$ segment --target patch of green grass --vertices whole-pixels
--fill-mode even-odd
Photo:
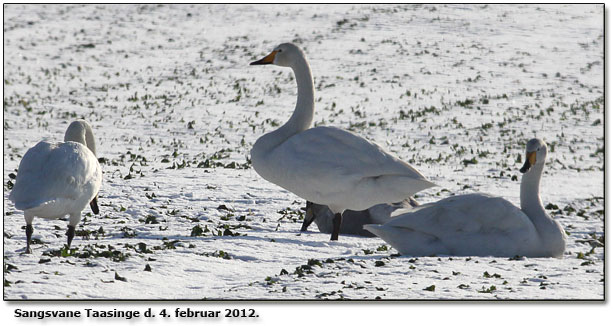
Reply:
[[[477,291],[477,292],[482,293],[494,293],[492,292],[496,291],[496,286],[493,285],[488,288],[487,288],[484,286],[482,286],[482,289]]]
[[[191,231],[190,236],[193,237],[201,236],[205,234],[205,232],[210,232],[210,231],[206,225],[204,229],[199,225],[197,225],[193,227]]]
[[[121,262],[126,260],[131,255],[128,253],[124,253],[110,245],[99,245],[96,244],[92,245],[87,245],[82,248],[73,248],[69,249],[65,247],[59,250],[51,250],[42,254],[49,257],[74,257],[82,259],[100,258],[100,257],[109,259],[115,262]]]
[[[471,164],[477,164],[478,162],[476,158],[474,156],[472,159],[468,160],[469,159],[465,159],[461,162],[466,166],[467,166]]]
[[[501,278],[501,275],[496,273],[492,274],[489,274],[486,270],[483,274],[483,277],[486,278]]]
[[[307,265],[312,266],[316,266],[323,267],[323,265],[321,261],[317,259],[309,259],[307,263]]]
[[[382,245],[380,246],[375,250],[378,251],[389,251],[389,247],[386,245]]]
[[[231,255],[229,253],[222,250],[217,250],[213,252],[208,252],[202,253],[203,256],[210,257],[215,257],[224,259],[228,260],[232,259]]]
[[[145,224],[159,224],[158,220],[157,222],[157,217],[153,215],[148,215],[145,220]]]
[[[136,231],[128,227],[129,226],[125,226],[121,228],[123,238],[132,238],[137,236]]]

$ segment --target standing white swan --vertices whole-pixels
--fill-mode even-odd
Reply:
[[[96,157],[95,143],[92,130],[89,124],[83,120],[77,120],[70,124],[65,134],[64,142],[54,143],[42,141],[28,150],[21,160],[15,183],[9,197],[17,209],[23,210],[26,223],[26,234],[27,240],[26,253],[31,253],[30,243],[33,231],[32,222],[35,216],[49,219],[60,218],[69,214],[69,224],[67,234],[67,242],[70,247],[75,231],[75,226],[81,221],[81,212],[89,203],[93,212],[98,215],[97,195],[101,185],[102,177],[101,168]]]
[[[482,194],[472,194],[455,196],[407,210],[395,211],[395,218],[383,225],[364,225],[365,229],[377,235],[403,254],[415,256],[444,255],[471,256],[496,256],[561,257],[565,249],[566,235],[560,224],[549,216],[543,207],[539,193],[539,186],[547,155],[547,146],[541,139],[532,139],[527,143],[525,164],[519,171],[523,173],[520,192],[521,210],[503,198]]]
[[[282,127],[259,138],[251,149],[251,158],[254,169],[265,179],[284,188],[309,201],[327,206],[335,213],[334,224],[331,240],[337,240],[343,212],[347,209],[364,210],[376,204],[401,201],[417,192],[433,186],[424,176],[411,166],[384,150],[376,144],[347,131],[332,127],[320,127],[310,128],[314,112],[314,88],[310,67],[301,49],[290,43],[285,43],[278,46],[267,56],[250,65],[272,64],[292,68],[297,82],[298,96],[296,107],[291,117]]]

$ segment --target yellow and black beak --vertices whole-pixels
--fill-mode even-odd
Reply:
[[[277,51],[272,51],[270,54],[261,59],[257,61],[251,62],[250,65],[259,65],[272,64],[274,61]]]
[[[525,162],[521,169],[519,170],[521,173],[525,173],[529,171],[532,166],[536,163],[536,151],[532,151],[534,152],[528,152],[526,158]]]

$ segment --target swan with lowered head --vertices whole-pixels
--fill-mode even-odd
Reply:
[[[54,219],[69,215],[69,224],[67,234],[67,243],[69,248],[75,233],[75,226],[80,222],[82,211],[89,203],[94,214],[98,214],[97,195],[101,185],[102,177],[101,168],[96,157],[95,143],[91,126],[85,120],[77,120],[70,124],[65,134],[64,142],[54,143],[42,141],[28,150],[21,160],[15,183],[8,198],[15,204],[16,209],[23,210],[26,223],[26,236],[27,240],[26,253],[31,253],[30,243],[33,231],[32,222],[35,217]]]
[[[265,179],[311,202],[326,205],[335,213],[334,224],[331,240],[337,240],[343,213],[346,209],[363,210],[377,204],[401,201],[417,192],[433,186],[433,184],[414,168],[375,144],[351,132],[332,127],[321,127],[310,128],[314,112],[314,86],[310,68],[303,51],[293,44],[285,43],[276,47],[269,55],[250,64],[255,65],[271,64],[292,68],[298,86],[298,95],[296,107],[290,119],[281,127],[260,137],[255,143],[251,151],[252,164],[257,173]]]
[[[392,213],[399,209],[414,207],[419,205],[417,201],[412,197],[401,202],[388,204],[379,204],[364,210],[359,211],[347,210],[343,213],[343,219],[340,227],[339,234],[346,234],[370,237],[376,236],[370,232],[363,229],[363,225],[368,224],[384,224],[392,219]],[[333,222],[335,214],[326,206],[313,203],[307,201],[304,220],[301,228],[301,232],[307,231],[310,224],[315,222],[320,232],[325,233],[332,233],[333,229]]]
[[[455,196],[407,210],[396,211],[392,220],[384,225],[365,225],[364,228],[383,239],[402,254],[414,256],[444,255],[465,256],[494,256],[511,257],[515,256],[538,257],[561,257],[565,251],[566,236],[562,226],[547,214],[542,204],[539,193],[539,186],[547,155],[547,146],[541,139],[533,139],[527,142],[525,163],[519,172],[523,173],[520,191],[521,210],[503,198],[482,194],[471,194]]]

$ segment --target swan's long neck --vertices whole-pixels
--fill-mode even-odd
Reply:
[[[314,113],[314,88],[312,75],[310,67],[308,63],[304,57],[300,57],[292,67],[296,79],[298,91],[297,101],[295,109],[291,117],[282,128],[286,128],[294,134],[308,129],[311,125]]]
[[[88,125],[86,125],[85,136],[86,142],[86,146],[91,150],[95,157],[96,156],[97,157],[95,140],[94,139],[93,132],[90,126]]]
[[[292,136],[309,128],[312,122],[314,113],[314,86],[311,71],[308,63],[303,56],[297,58],[291,67],[295,75],[298,89],[298,95],[295,109],[289,120],[282,126],[276,130],[265,135],[258,140],[258,142],[263,152],[268,152]]]
[[[88,123],[82,120],[78,120],[70,124],[65,134],[64,141],[72,141],[80,143],[84,145],[90,149],[96,157],[96,147],[93,133],[92,129]]]
[[[528,172],[523,175],[521,184],[520,193],[521,209],[532,221],[543,242],[543,246],[550,248],[554,252],[561,254],[565,246],[563,236],[559,237],[563,231],[560,225],[548,215],[543,206],[540,196],[540,183],[541,177],[544,167],[544,162],[539,162],[532,167]]]
[[[529,217],[540,217],[547,216],[540,197],[540,180],[544,167],[544,163],[537,163],[526,173],[522,177],[520,192],[521,208]]]

